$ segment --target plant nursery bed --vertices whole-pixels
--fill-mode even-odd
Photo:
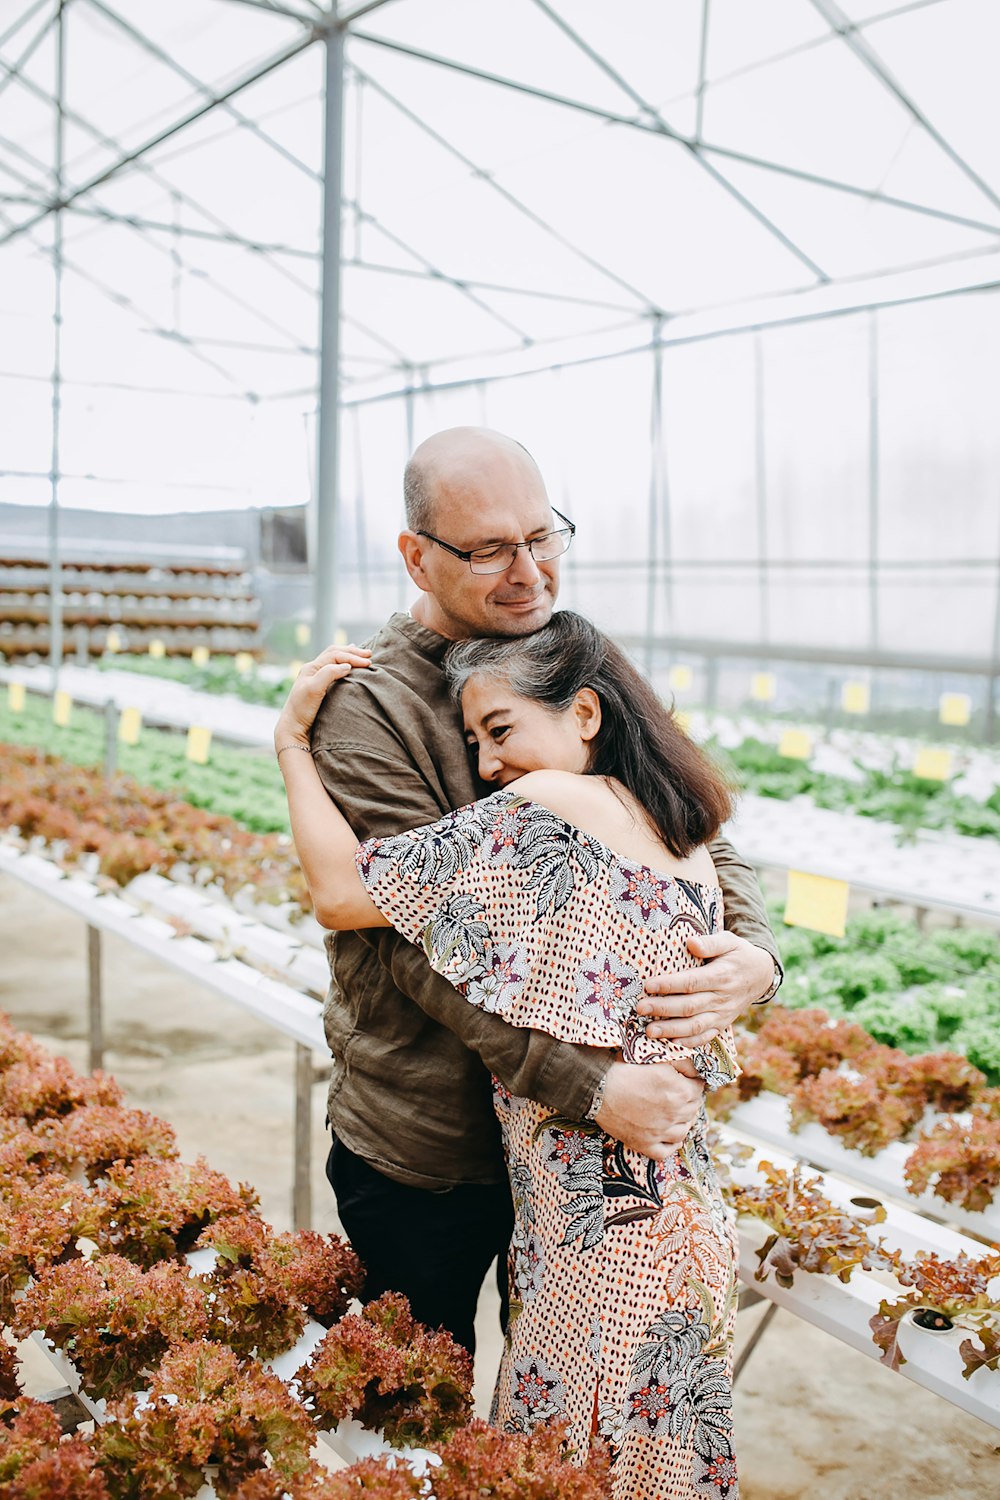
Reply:
[[[916,1196],[907,1191],[903,1167],[913,1147],[899,1142],[892,1143],[872,1157],[847,1148],[818,1124],[809,1123],[794,1131],[790,1127],[788,1102],[779,1095],[764,1093],[737,1106],[727,1119],[727,1125],[752,1141],[792,1154],[825,1172],[832,1172],[876,1192],[879,1197],[902,1205],[914,1212],[958,1226],[974,1235],[990,1241],[1000,1241],[1000,1201],[995,1199],[984,1212],[973,1212],[939,1197],[931,1190]]]

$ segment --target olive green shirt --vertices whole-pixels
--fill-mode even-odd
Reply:
[[[327,935],[332,981],[324,1009],[325,1031],[334,1059],[327,1114],[336,1134],[349,1148],[396,1181],[441,1191],[460,1183],[498,1183],[505,1175],[498,1126],[492,1109],[491,1072],[513,1095],[533,1098],[573,1120],[585,1116],[614,1056],[611,1052],[564,1043],[475,1008],[429,966],[422,951],[390,928]],[[354,673],[326,697],[312,729],[313,757],[325,786],[360,840],[424,826],[488,793],[473,772],[460,717],[447,692],[440,663],[450,642],[403,614],[395,614],[372,641],[372,667]],[[778,957],[755,875],[723,838],[709,846],[724,893],[726,926]]]

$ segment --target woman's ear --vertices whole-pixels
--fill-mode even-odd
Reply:
[[[593,689],[585,686],[577,694],[574,703],[574,710],[581,740],[588,742],[595,738],[601,726],[602,718],[600,699]]]

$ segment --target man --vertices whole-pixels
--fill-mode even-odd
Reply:
[[[324,1015],[335,1063],[327,1109],[335,1137],[327,1168],[345,1229],[367,1268],[369,1296],[390,1288],[406,1293],[419,1320],[448,1329],[471,1350],[478,1292],[494,1255],[503,1260],[513,1213],[491,1100],[490,1071],[515,1095],[531,1097],[571,1119],[591,1118],[612,1135],[647,1155],[663,1158],[680,1143],[702,1103],[702,1083],[678,1068],[623,1065],[610,1051],[573,1047],[470,1007],[450,985],[430,969],[421,951],[390,929],[328,936],[333,980]],[[453,639],[530,634],[549,621],[558,590],[559,558],[573,530],[550,506],[540,473],[527,452],[513,440],[485,429],[458,428],[433,435],[414,452],[403,479],[408,523],[398,541],[408,572],[420,593],[410,615],[395,614],[372,643],[371,664],[328,695],[313,726],[312,752],[325,786],[361,840],[424,825],[486,793],[470,765],[459,715],[446,693],[440,662]],[[755,877],[724,839],[711,848],[725,897],[727,931],[689,944],[705,965],[682,974],[651,976],[642,1008],[653,1018],[650,1031],[701,1045],[751,1003],[771,996],[781,976]]]

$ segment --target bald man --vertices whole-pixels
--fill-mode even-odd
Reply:
[[[670,1067],[648,1068],[619,1063],[609,1051],[571,1046],[475,1009],[429,967],[421,951],[390,928],[327,936],[333,981],[323,1015],[334,1062],[327,1109],[335,1140],[326,1166],[345,1229],[366,1266],[368,1297],[392,1288],[409,1296],[415,1316],[433,1327],[444,1326],[471,1351],[477,1297],[491,1262],[499,1255],[501,1295],[506,1296],[505,1259],[513,1212],[491,1095],[491,1072],[515,1096],[531,1097],[570,1119],[589,1118],[636,1150],[655,1157],[682,1141],[702,1102],[702,1083]],[[552,508],[537,466],[520,443],[487,429],[457,428],[435,434],[416,449],[403,475],[407,523],[398,544],[417,596],[409,614],[395,614],[372,641],[372,670],[356,672],[327,697],[313,728],[313,755],[324,783],[360,840],[422,826],[488,793],[470,765],[460,716],[447,693],[440,664],[450,642],[463,638],[530,634],[548,622],[557,598],[561,554],[573,536],[572,524]],[[749,1005],[770,998],[781,978],[777,954],[754,873],[722,838],[710,849],[725,895],[726,933],[691,940],[704,966],[647,981],[650,1031],[701,1046]]]

